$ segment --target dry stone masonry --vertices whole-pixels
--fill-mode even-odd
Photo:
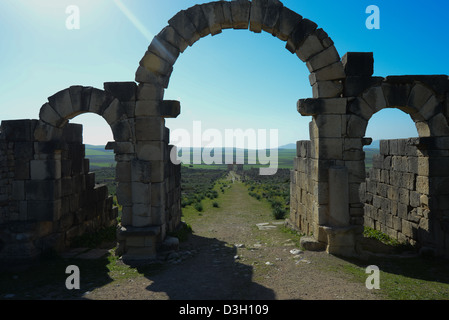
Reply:
[[[291,210],[289,223],[312,240],[309,247],[326,249],[328,253],[352,256],[360,253],[358,244],[365,224],[443,256],[449,256],[449,233],[446,220],[449,212],[447,192],[449,139],[449,84],[448,75],[373,77],[373,53],[348,52],[341,58],[331,38],[313,22],[292,11],[276,0],[236,0],[210,2],[182,10],[169,20],[167,26],[155,36],[141,60],[135,74],[135,82],[106,82],[103,89],[74,85],[55,94],[41,107],[38,120],[2,121],[0,140],[0,260],[4,261],[37,257],[48,248],[62,250],[74,235],[114,223],[117,213],[104,187],[96,186],[83,152],[81,127],[68,122],[79,114],[90,112],[102,116],[110,126],[115,139],[106,146],[115,152],[118,203],[123,206],[121,220],[117,227],[118,251],[125,261],[154,259],[160,250],[176,247],[176,241],[166,236],[181,226],[180,185],[180,167],[169,160],[174,147],[169,144],[169,131],[165,124],[165,118],[176,118],[180,112],[180,102],[163,99],[174,65],[179,56],[202,37],[219,35],[224,29],[247,29],[255,33],[268,32],[285,43],[285,48],[307,65],[313,98],[298,100],[297,109],[302,116],[313,116],[309,128],[310,140],[297,142],[297,155],[291,175]],[[371,144],[371,139],[364,134],[371,116],[384,108],[398,108],[411,116],[418,131],[418,139],[382,142],[382,149],[367,179],[363,146]]]

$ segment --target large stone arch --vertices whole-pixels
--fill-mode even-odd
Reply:
[[[152,194],[164,194],[175,201],[164,205],[161,196],[151,203],[152,224],[148,225],[131,223],[133,227],[156,227],[160,229],[160,239],[164,239],[166,231],[174,230],[180,223],[179,191],[180,187],[172,178],[157,173],[159,172],[180,171],[170,162],[169,155],[174,146],[168,146],[168,137],[159,134],[165,127],[165,118],[176,118],[180,112],[180,102],[163,100],[165,90],[169,84],[170,76],[177,58],[198,40],[208,35],[217,35],[225,29],[247,29],[256,33],[267,32],[285,42],[286,49],[297,56],[307,67],[310,73],[309,82],[312,87],[313,97],[328,100],[336,99],[336,108],[340,108],[338,101],[344,92],[345,68],[331,38],[313,22],[285,7],[277,0],[240,0],[236,1],[217,1],[194,6],[186,10],[182,10],[169,20],[167,26],[154,38],[140,62],[134,79],[138,84],[135,109],[136,135],[136,158],[143,161],[150,161],[152,174],[160,176],[152,188]],[[318,184],[320,174],[319,170],[310,174],[311,190]],[[152,130],[138,130],[138,122],[144,127],[151,124]],[[311,132],[311,145],[314,149],[317,141]],[[131,237],[127,231],[126,225],[123,240],[126,244],[126,236]]]
[[[151,101],[162,100],[163,90],[168,87],[169,80],[175,63],[179,55],[201,38],[210,35],[214,36],[220,33],[225,29],[248,29],[253,32],[258,33],[265,31],[286,42],[286,49],[295,54],[305,63],[310,73],[310,82],[313,88],[314,97],[339,97],[343,90],[342,80],[346,75],[339,55],[331,38],[313,22],[305,18],[284,6],[279,0],[240,0],[238,1],[218,1],[194,6],[186,10],[182,10],[169,20],[168,25],[158,34],[154,38],[140,62],[135,79],[140,85],[141,99]],[[149,115],[155,109],[154,105],[141,103],[136,109],[136,114]]]

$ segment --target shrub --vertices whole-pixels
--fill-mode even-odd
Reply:
[[[286,211],[285,209],[279,206],[273,207],[272,214],[275,219],[283,219],[285,217]]]
[[[202,212],[203,210],[203,206],[201,202],[195,202],[194,207],[197,211]]]
[[[213,207],[218,208],[219,206],[218,202],[214,201],[216,202],[213,202]]]

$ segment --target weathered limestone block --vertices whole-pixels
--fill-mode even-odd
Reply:
[[[27,217],[29,220],[44,221],[56,221],[60,219],[62,214],[62,204],[61,200],[37,201],[31,200],[27,200]]]
[[[158,183],[152,183],[151,186],[151,204],[154,206],[163,206],[166,202],[166,198],[167,194],[165,188],[166,188],[165,183],[166,182],[160,182]]]
[[[195,26],[190,19],[185,10],[181,10],[172,18],[168,22],[171,27],[191,46],[198,40],[202,37],[200,35],[197,31]]]
[[[382,77],[360,76],[346,76],[344,83],[344,96],[351,97],[356,97],[358,96],[371,87],[376,86],[380,86],[384,78]]]
[[[155,86],[154,84],[142,83],[138,85],[137,92],[137,103],[138,103],[144,100],[157,101],[162,100],[164,95],[164,88],[160,86]]]
[[[250,21],[249,30],[254,32],[257,33],[261,33],[266,10],[267,10],[267,6],[268,0],[253,0],[251,3]]]
[[[341,138],[342,127],[342,121],[340,115],[324,114],[323,115],[319,115],[313,118],[312,122],[315,123],[318,129],[318,135],[313,135],[320,138]]]
[[[201,5],[201,9],[202,9],[206,19],[207,20],[209,29],[212,36],[219,34],[222,32],[222,26],[221,26],[224,21],[223,7],[219,1],[208,3]]]
[[[130,182],[132,181],[131,176],[131,162],[129,161],[118,161],[115,168],[117,180],[123,182]]]
[[[365,134],[368,121],[356,115],[351,115],[346,117],[346,135],[349,137],[363,137]]]
[[[136,144],[136,151],[138,159],[143,160],[149,161],[153,160],[164,161],[165,159],[165,154],[164,149],[165,151],[165,146],[164,142],[160,141],[138,141]]]
[[[171,25],[167,26],[163,29],[161,31],[155,38],[159,39],[168,43],[178,50],[182,54],[189,45],[186,41]]]
[[[265,31],[274,35],[277,32],[276,27],[278,24],[281,12],[283,5],[280,1],[276,0],[268,0],[266,9],[265,14],[263,19],[262,28]],[[253,7],[251,7],[251,12],[253,9]]]
[[[132,198],[133,204],[150,204],[151,202],[151,185],[152,184],[133,181],[131,184],[132,188]]]
[[[52,107],[60,116],[66,119],[69,119],[73,117],[74,109],[73,111],[71,97],[69,89],[65,89],[61,91],[60,91],[54,95],[48,98],[49,103]]]
[[[148,161],[136,160],[136,159],[131,161],[131,181],[138,182],[146,183],[150,183],[151,181],[151,176],[152,170],[151,163],[152,162]]]
[[[345,78],[345,75],[343,67],[341,61],[337,62],[323,68],[310,73],[309,77],[309,81],[312,86],[317,82],[320,81],[336,80],[340,80]]]
[[[246,0],[234,0],[230,2],[231,8],[232,18],[233,26],[231,26],[235,29],[248,29],[250,17],[251,2],[250,2]]]
[[[52,107],[48,102],[41,107],[39,115],[39,119],[44,122],[55,127],[60,128],[64,126],[68,121],[60,116]]]
[[[61,178],[61,160],[30,160],[30,173],[31,179],[36,180],[56,180]]]
[[[137,86],[135,82],[105,82],[104,85],[104,90],[108,93],[116,98],[122,102],[131,101],[135,101],[136,99],[136,94]]]
[[[436,115],[431,118],[427,121],[429,133],[430,136],[437,137],[442,137],[449,136],[449,128],[447,120],[442,113],[437,113]],[[420,122],[416,122],[417,128],[419,133],[418,124]]]
[[[441,112],[441,105],[436,96],[432,95],[422,106],[419,110],[419,120],[428,120],[430,119],[437,114]],[[413,119],[417,119],[416,114]]]
[[[199,37],[204,37],[210,34],[211,32],[209,28],[209,25],[208,20],[205,15],[202,9],[202,5],[196,5],[186,10],[186,14],[196,29],[196,32],[201,36]]]
[[[164,76],[170,75],[172,71],[173,65],[160,57],[154,53],[147,51],[144,56],[141,60],[139,64],[141,66],[154,73]]]
[[[343,140],[340,138],[321,138],[316,144],[316,149],[315,154],[321,159],[326,159],[343,160]]]
[[[132,222],[132,226],[135,227],[147,227],[152,225],[151,206],[150,204],[137,203],[133,203],[132,209],[133,211]]]
[[[163,100],[160,105],[161,111],[161,116],[165,118],[176,118],[180,113],[180,102],[175,100]]]
[[[307,19],[301,19],[296,25],[293,30],[289,36],[287,40],[286,49],[290,51],[294,55],[298,50],[301,44],[305,41],[308,36],[314,32],[317,28],[317,24]],[[316,70],[319,68],[315,69]]]
[[[371,76],[374,70],[373,66],[374,62],[373,53],[371,52],[347,52],[342,58],[342,62],[345,69],[346,76]]]
[[[276,37],[283,41],[287,41],[290,35],[293,31],[296,26],[303,19],[302,16],[291,10],[285,7],[282,7],[280,13],[279,21],[279,25],[276,27],[275,34]]]
[[[399,83],[388,83],[389,78],[388,76],[382,84],[382,88],[386,102],[386,107],[391,107],[406,108],[409,98],[411,89],[411,85],[406,83],[405,84]],[[407,109],[404,110],[407,112]]]
[[[159,141],[163,139],[164,135],[165,122],[163,118],[157,117],[139,117],[135,119],[135,136],[138,141]]]
[[[302,99],[298,100],[297,104],[297,108],[299,113],[304,116],[312,116],[322,114],[346,114],[347,98],[335,98],[321,99]]]
[[[312,87],[313,95],[314,98],[329,98],[340,97],[343,91],[343,85],[341,81],[320,81],[315,83]]]
[[[370,106],[374,113],[386,107],[387,107],[387,101],[386,101],[382,87],[378,86],[371,88],[362,94],[362,97],[369,106]]]
[[[368,121],[372,116],[375,112],[369,104],[367,104],[365,100],[361,98],[356,98],[352,100],[351,100],[349,104],[348,105],[348,109],[351,113],[355,114]]]
[[[133,153],[129,151],[128,152],[129,146],[126,142],[133,141],[134,136],[133,125],[134,125],[133,120],[124,118],[126,117],[122,115],[122,119],[110,125],[116,144],[117,150],[124,150],[123,147],[126,147],[126,152],[122,153]]]
[[[118,99],[114,99],[109,106],[105,109],[101,115],[106,121],[111,126],[119,121],[127,119],[127,114],[121,103]]]
[[[221,23],[222,30],[223,29],[228,29],[233,28],[233,23],[231,6],[231,2],[225,1],[219,1],[223,11],[223,20]]]
[[[348,226],[350,217],[349,214],[349,194],[348,169],[345,167],[339,167],[335,166],[329,168],[329,224],[332,226]]]
[[[141,83],[150,83],[154,85],[164,87],[162,88],[167,88],[169,83],[170,75],[163,75],[153,72],[150,70],[142,66],[139,66],[136,72],[135,81]]]
[[[110,106],[110,105],[113,101],[115,99],[113,96],[106,92],[102,90],[100,90],[96,88],[92,88],[89,103],[88,111],[100,115],[102,115],[105,109]]]
[[[426,86],[420,83],[416,83],[411,90],[407,104],[412,110],[419,111],[430,98],[433,94],[432,90],[431,90]]]

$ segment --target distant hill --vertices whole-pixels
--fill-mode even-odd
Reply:
[[[85,147],[86,156],[90,161],[90,165],[91,169],[96,169],[115,166],[115,155],[113,150],[105,150],[105,146],[91,145],[86,144]],[[292,143],[278,147],[278,168],[293,168],[293,159],[296,155],[296,143]],[[372,164],[372,155],[379,153],[379,141],[377,140],[370,145],[364,147],[365,153],[365,162],[368,169]],[[245,160],[245,167],[257,167],[261,166],[260,164],[252,165],[247,162],[248,150],[244,150]],[[202,151],[199,149],[193,147],[190,151],[190,158],[193,162],[193,155]],[[196,164],[193,166],[198,167],[211,168],[211,166],[204,164],[198,165]],[[221,165],[213,165],[214,168],[226,168],[226,163]],[[226,154],[225,149],[222,149],[223,163],[225,163],[225,156]],[[233,148],[234,156],[240,149]]]

